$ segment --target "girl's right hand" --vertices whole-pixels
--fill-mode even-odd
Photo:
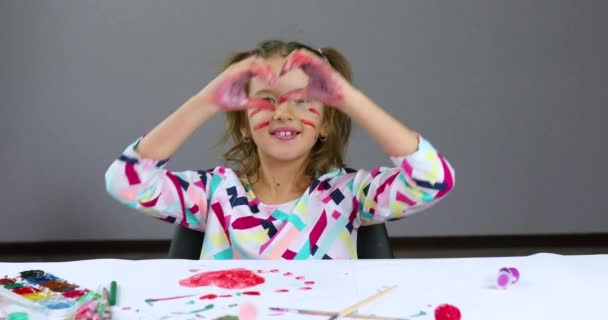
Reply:
[[[267,82],[272,85],[276,82],[276,77],[273,72],[271,66],[261,58],[253,56],[231,65],[213,80],[196,95],[201,97],[220,111],[230,111],[241,110],[249,108],[262,108],[274,110],[275,106],[266,100],[249,97],[247,90],[247,84],[252,78],[257,77]]]

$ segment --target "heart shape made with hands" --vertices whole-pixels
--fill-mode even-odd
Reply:
[[[249,108],[258,108],[274,110],[275,106],[266,100],[249,96],[245,86],[253,78],[258,78],[274,86],[280,78],[294,70],[300,69],[309,77],[307,87],[290,91],[282,95],[277,102],[282,103],[288,100],[305,98],[317,101],[330,105],[337,106],[344,98],[344,81],[333,68],[330,64],[308,52],[300,50],[289,55],[277,78],[269,66],[254,65],[231,76],[223,81],[217,89],[213,100],[226,111]]]

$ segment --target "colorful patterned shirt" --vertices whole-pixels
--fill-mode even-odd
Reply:
[[[112,163],[105,174],[106,189],[112,197],[129,207],[165,221],[205,232],[200,259],[356,259],[357,232],[359,227],[403,218],[426,209],[439,201],[452,189],[455,181],[454,170],[445,158],[424,138],[420,137],[418,150],[411,155],[400,157],[389,157],[396,167],[379,167],[369,171],[344,168],[335,169],[318,176],[298,199],[281,205],[266,205],[257,198],[249,184],[243,184],[232,169],[222,166],[207,170],[171,172],[165,168],[168,162],[142,158],[135,150],[140,138],[127,147],[121,156]]]

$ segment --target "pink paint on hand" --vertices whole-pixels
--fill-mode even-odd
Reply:
[[[239,289],[252,287],[264,283],[265,279],[251,271],[246,269],[228,269],[230,270],[225,270],[206,272],[200,273],[179,281],[179,284],[186,287],[191,287],[214,286],[226,289]]]

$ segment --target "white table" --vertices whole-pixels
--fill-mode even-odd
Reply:
[[[15,274],[23,270],[40,269],[64,278],[69,281],[94,290],[115,280],[119,285],[118,305],[113,308],[114,319],[189,319],[213,319],[222,315],[236,315],[239,304],[246,302],[256,305],[259,311],[258,319],[327,319],[327,317],[285,313],[280,315],[267,309],[272,306],[333,311],[338,311],[373,294],[384,287],[399,284],[397,290],[360,309],[358,313],[409,318],[416,320],[434,319],[433,311],[438,304],[449,303],[461,309],[463,320],[538,319],[608,319],[608,255],[565,256],[543,253],[525,257],[446,259],[409,259],[341,261],[234,261],[144,260],[139,261],[121,260],[91,260],[55,263],[0,263],[0,277]],[[261,270],[266,283],[250,288],[229,290],[211,286],[191,288],[181,286],[178,281],[201,272],[245,267],[255,272]],[[517,267],[521,273],[520,281],[506,289],[497,289],[493,283],[501,267]],[[145,299],[190,295],[194,297],[154,302],[150,306]],[[211,300],[198,298],[208,294],[232,295]],[[299,290],[305,281],[315,281],[310,290]],[[212,309],[190,314],[179,314],[201,309],[210,304],[214,305]],[[238,294],[246,291],[259,291],[259,296]],[[289,292],[275,292],[286,288]],[[305,279],[296,280],[299,275]],[[280,272],[270,272],[274,268]]]

